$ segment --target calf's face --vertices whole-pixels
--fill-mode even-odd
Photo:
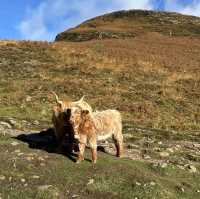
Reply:
[[[89,112],[88,110],[82,110],[79,108],[75,108],[71,109],[71,111],[70,120],[69,120],[73,128],[74,132],[74,138],[76,139],[80,139],[80,135],[82,132],[81,133],[80,128],[83,124],[84,125],[85,120],[87,119],[87,114],[88,116]]]

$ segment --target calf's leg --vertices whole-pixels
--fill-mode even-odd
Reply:
[[[85,147],[85,143],[79,143],[79,153],[78,158],[76,163],[80,163],[83,159],[84,161],[84,155]]]

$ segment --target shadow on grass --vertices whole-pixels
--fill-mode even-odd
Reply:
[[[38,149],[43,150],[49,153],[52,153],[61,154],[65,156],[71,160],[71,161],[76,162],[77,154],[72,151],[78,152],[78,143],[74,140],[72,141],[70,137],[66,136],[68,135],[66,134],[64,143],[62,147],[59,147],[58,143],[57,143],[55,135],[54,130],[53,128],[48,128],[50,129],[47,129],[37,133],[25,134],[21,134],[12,138],[19,140],[23,142],[28,143],[29,147],[33,149]],[[98,146],[98,151],[101,151],[105,153],[106,153],[103,146]],[[91,160],[86,158],[85,159],[85,160],[91,162]]]
[[[72,145],[74,145],[74,143],[68,141],[67,138],[66,136],[65,140],[67,141],[62,147],[59,147],[55,137],[54,130],[53,128],[48,128],[50,129],[47,129],[37,133],[25,134],[21,134],[16,137],[12,137],[23,142],[28,143],[29,147],[33,149],[38,149],[43,150],[49,153],[54,153],[61,154],[67,157],[74,162],[76,162],[76,160],[77,154],[76,154],[72,152],[73,150]]]

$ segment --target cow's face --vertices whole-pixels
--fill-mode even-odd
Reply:
[[[70,118],[69,121],[73,128],[74,133],[74,137],[75,139],[79,139],[79,131],[78,131],[80,123],[81,123],[81,109],[78,107],[72,107],[71,110]]]

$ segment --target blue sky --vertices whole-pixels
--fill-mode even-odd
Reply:
[[[137,9],[158,10],[173,11],[191,15],[200,16],[200,0],[11,0],[0,0],[0,39],[15,39],[20,40],[24,39],[29,40],[44,40],[53,41],[56,35],[56,34],[69,28],[77,25],[85,20],[99,15],[117,10]]]

